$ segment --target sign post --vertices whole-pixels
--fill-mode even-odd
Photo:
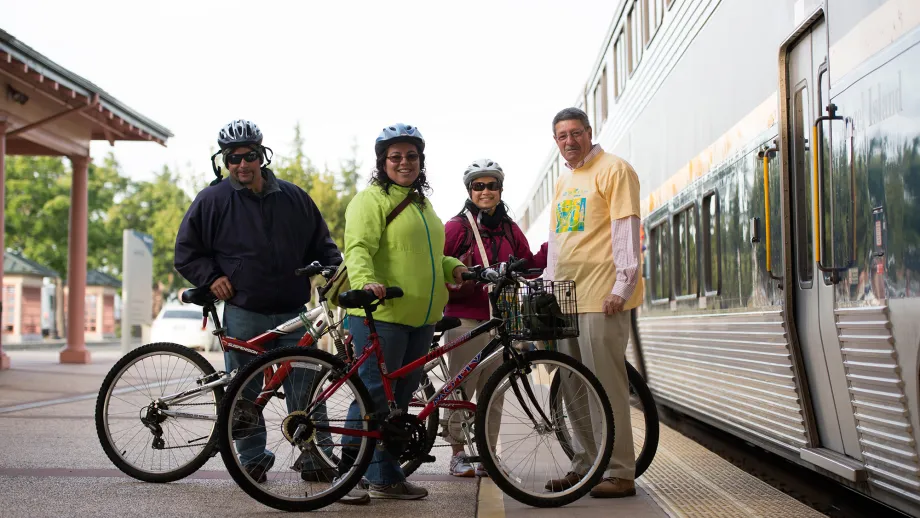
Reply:
[[[123,267],[121,327],[121,336],[122,352],[126,353],[133,349],[131,337],[133,326],[142,325],[142,342],[149,341],[149,328],[152,323],[153,281],[153,240],[151,236],[126,228],[123,232]]]

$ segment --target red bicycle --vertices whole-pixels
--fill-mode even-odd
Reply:
[[[199,353],[183,345],[172,343],[153,343],[138,348],[128,353],[115,364],[104,379],[96,402],[95,423],[101,446],[111,461],[124,473],[139,480],[160,483],[182,479],[199,469],[208,459],[216,454],[216,431],[217,409],[226,387],[237,373],[218,371]],[[334,314],[321,291],[317,308],[304,310],[300,315],[249,340],[241,340],[227,336],[220,322],[215,305],[217,300],[207,286],[184,291],[182,302],[202,306],[204,328],[208,317],[212,319],[223,351],[237,350],[255,357],[265,352],[265,345],[281,337],[307,328],[297,347],[309,348],[327,333],[332,337],[339,358],[345,359],[343,338]],[[295,273],[308,276],[321,275],[328,280],[336,271],[336,266],[323,266],[315,262]],[[266,368],[262,374],[265,386],[273,389],[272,379],[284,380],[291,367],[280,365],[276,368]],[[292,466],[299,466],[296,458]]]
[[[372,313],[383,302],[367,291],[353,290],[340,295],[342,307],[363,308],[370,333],[368,344],[356,359],[348,364],[328,353],[311,348],[285,348],[259,356],[239,373],[227,388],[219,410],[219,450],[232,477],[249,495],[269,506],[286,511],[310,511],[338,501],[357,484],[371,462],[375,449],[385,449],[402,462],[423,457],[424,462],[435,459],[427,454],[425,420],[442,406],[477,412],[473,431],[481,460],[493,481],[514,499],[535,507],[559,507],[582,497],[600,481],[612,453],[614,430],[612,409],[599,381],[585,366],[570,357],[556,351],[519,351],[512,346],[514,340],[543,340],[569,338],[578,335],[574,282],[527,281],[520,272],[524,261],[512,261],[487,269],[475,268],[465,278],[495,285],[490,300],[496,317],[398,370],[387,372]],[[391,383],[481,334],[494,332],[494,337],[456,377],[434,394],[417,416],[396,407]],[[249,433],[267,433],[266,441],[278,459],[295,458],[307,447],[328,453],[326,460],[338,470],[338,476],[326,482],[306,483],[284,470],[272,473],[263,484],[254,479],[240,462],[234,439]],[[480,396],[481,405],[447,398],[491,353],[502,354],[503,363],[489,379]],[[315,394],[302,407],[292,411],[277,388],[290,371],[286,368],[312,370],[320,381],[313,387],[301,387]],[[357,373],[360,366],[375,357],[382,376],[387,408],[378,408]],[[588,407],[590,416],[580,422],[554,415],[553,409]],[[269,369],[275,374],[255,396],[245,388],[254,381],[258,382]],[[573,470],[580,476],[567,487],[552,487],[548,481],[561,478]],[[575,459],[570,461],[560,435],[577,439]],[[554,375],[562,380],[556,396],[565,402],[550,402],[550,385]],[[384,300],[403,296],[400,288],[390,287]]]

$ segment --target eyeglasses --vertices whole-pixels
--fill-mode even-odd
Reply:
[[[487,189],[491,191],[496,192],[500,191],[502,187],[499,182],[494,181],[489,183],[481,182],[473,182],[471,185],[471,190],[478,192],[483,191]]]
[[[258,151],[252,151],[242,154],[232,154],[228,155],[227,159],[228,163],[236,165],[241,163],[244,160],[248,162],[255,162],[260,160],[261,156]]]
[[[391,163],[396,164],[401,163],[404,157],[401,155],[397,154],[395,155],[391,155],[386,157]],[[406,160],[410,162],[417,162],[421,156],[416,153],[410,153],[405,156]]]
[[[580,138],[584,134],[586,130],[574,130],[567,134],[563,133],[554,136],[555,140],[561,143],[566,141],[570,137],[576,140]]]

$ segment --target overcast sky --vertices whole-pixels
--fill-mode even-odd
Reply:
[[[248,118],[262,127],[266,144],[281,154],[290,150],[294,124],[301,122],[308,156],[318,165],[336,169],[356,138],[364,179],[373,164],[373,142],[382,127],[399,121],[419,126],[427,141],[427,165],[436,210],[444,220],[459,211],[466,196],[461,181],[463,169],[474,159],[486,157],[499,161],[506,173],[505,199],[516,211],[553,146],[550,121],[556,112],[574,102],[590,71],[617,6],[617,0],[415,2],[345,1],[333,2],[295,1],[163,1],[159,2],[0,0],[0,27],[55,62],[88,79],[135,110],[170,129],[175,135],[164,148],[154,143],[93,143],[92,152],[96,160],[112,149],[129,176],[143,180],[166,164],[184,171],[210,172],[208,156],[221,126],[234,118]]]

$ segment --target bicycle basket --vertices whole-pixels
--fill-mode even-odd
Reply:
[[[511,285],[504,288],[498,297],[498,308],[501,316],[505,321],[506,328],[512,338],[519,340],[550,340],[579,337],[577,313],[575,281],[557,281],[539,280],[530,285],[524,284],[519,286]]]

